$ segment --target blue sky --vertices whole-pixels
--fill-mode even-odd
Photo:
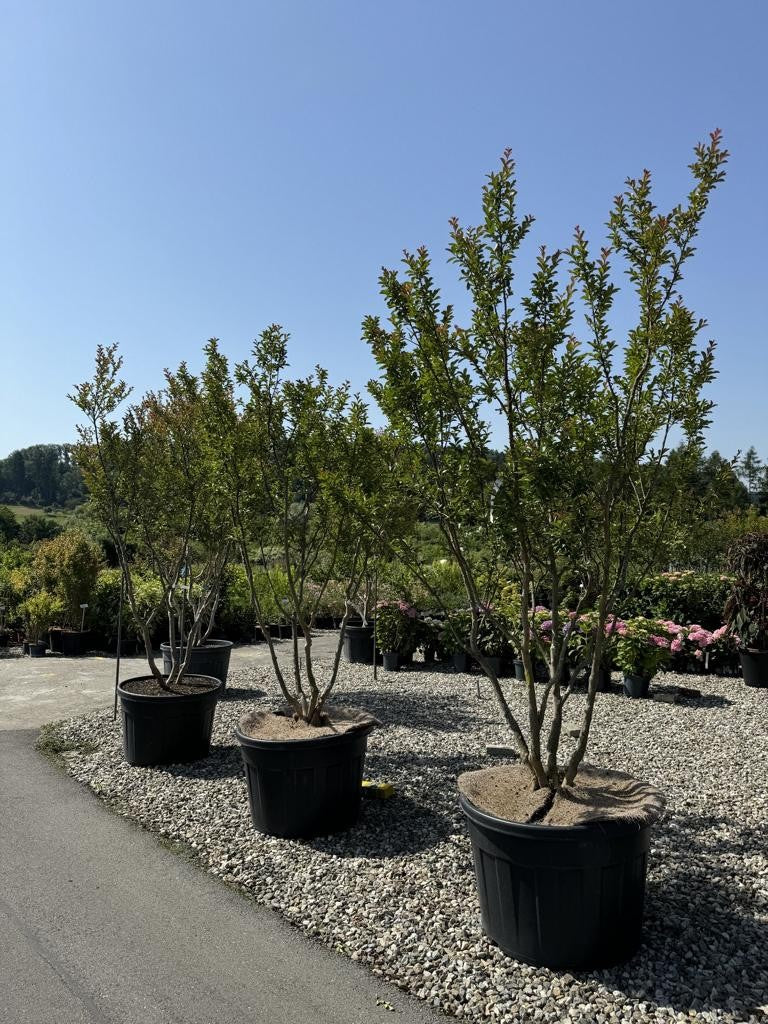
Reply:
[[[447,299],[461,299],[454,270],[443,261],[449,215],[475,223],[482,180],[508,145],[518,161],[521,209],[537,215],[528,247],[566,245],[577,222],[598,241],[613,197],[627,175],[651,168],[662,205],[683,198],[693,144],[719,126],[732,153],[727,181],[716,194],[687,277],[684,295],[717,340],[719,377],[710,394],[719,403],[708,443],[729,455],[753,442],[768,458],[766,295],[768,285],[765,110],[768,94],[765,50],[768,5],[755,2],[571,0],[457,2],[453,0],[218,2],[0,0],[0,104],[4,143],[0,171],[0,456],[25,444],[73,440],[76,415],[65,394],[89,374],[96,343],[119,341],[129,381],[140,390],[160,384],[163,367],[185,359],[196,369],[204,340],[215,335],[235,359],[247,354],[251,340],[267,323],[280,322],[292,333],[292,365],[301,373],[318,361],[362,390],[374,367],[359,333],[363,315],[380,311],[378,268],[396,264],[403,247],[430,246]]]

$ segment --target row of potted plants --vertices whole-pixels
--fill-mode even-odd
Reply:
[[[77,454],[98,514],[117,551],[129,606],[145,643],[150,673],[119,684],[125,757],[138,765],[205,757],[222,682],[191,671],[192,655],[211,626],[225,565],[234,549],[242,565],[255,621],[266,630],[265,604],[253,573],[277,552],[286,577],[285,614],[292,625],[293,654],[286,665],[265,635],[285,708],[275,713],[258,706],[237,727],[254,827],[277,836],[312,836],[351,826],[358,815],[366,741],[376,722],[364,709],[342,708],[330,701],[345,640],[370,627],[363,585],[377,557],[400,560],[431,589],[412,540],[417,519],[437,523],[444,553],[457,568],[467,610],[445,618],[445,649],[454,644],[481,664],[518,754],[516,762],[461,775],[457,781],[472,843],[483,927],[502,949],[526,962],[581,969],[606,966],[630,957],[639,946],[650,832],[663,810],[664,798],[654,787],[609,770],[598,773],[584,763],[601,668],[614,642],[638,648],[628,667],[650,667],[673,643],[657,624],[641,627],[616,621],[623,573],[665,518],[654,503],[653,470],[665,460],[648,448],[665,431],[680,429],[691,452],[700,449],[710,407],[700,394],[714,374],[711,348],[698,349],[696,323],[679,294],[681,271],[727,156],[717,133],[696,149],[690,197],[665,216],[652,214],[649,176],[629,180],[609,215],[609,245],[594,257],[580,230],[569,250],[541,251],[528,297],[513,298],[511,267],[532,220],[517,218],[514,164],[508,152],[483,188],[483,223],[467,230],[452,221],[450,251],[472,298],[470,327],[456,327],[452,305],[442,309],[426,249],[404,254],[405,277],[385,269],[379,281],[390,319],[367,317],[362,328],[380,372],[370,389],[388,424],[383,432],[371,429],[364,404],[319,369],[305,379],[287,379],[287,336],[276,324],[261,332],[251,358],[231,369],[214,341],[207,343],[205,368],[198,379],[184,366],[166,376],[165,388],[130,406],[115,347],[99,349],[95,375],[73,397],[85,419]],[[497,675],[499,623],[487,601],[509,564],[519,573],[519,604],[530,609],[540,589],[552,595],[551,606],[520,617],[514,645],[522,664],[529,713],[520,719]],[[313,658],[312,625],[330,580],[345,579],[344,610],[335,657],[323,664]],[[638,287],[638,325],[623,346],[612,342],[613,258],[624,260]],[[143,568],[159,576],[169,628],[169,659],[161,668],[151,653],[151,632],[158,611],[139,608],[133,580]],[[579,738],[568,752],[562,749],[563,711],[571,697],[575,650],[589,680]],[[595,608],[587,622],[561,614],[565,582],[588,577]],[[394,645],[412,646],[417,615],[401,606],[380,611]],[[505,421],[502,459],[490,451],[490,402]],[[571,327],[577,290],[592,311],[583,343]],[[537,661],[547,669],[543,688],[534,685]],[[562,259],[569,263],[567,284],[559,280]],[[360,627],[346,628],[362,606]],[[493,802],[502,789],[512,802]]]

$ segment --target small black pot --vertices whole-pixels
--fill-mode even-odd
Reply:
[[[223,690],[223,683],[215,677],[205,677],[217,685],[210,690],[199,693],[180,695],[167,694],[151,696],[127,692],[124,687],[134,679],[126,680],[118,686],[123,726],[123,748],[125,760],[131,765],[144,766],[191,762],[206,757],[209,753],[214,715],[217,702]]]
[[[768,687],[768,651],[754,650],[741,650],[739,653],[744,681],[749,687]]]
[[[592,970],[621,963],[630,958],[640,945],[650,828],[615,821],[586,826],[550,826],[509,822],[483,812],[461,795],[460,803],[469,825],[483,929],[503,950],[522,962],[554,969]]]
[[[87,631],[63,630],[60,633],[61,653],[66,656],[81,656],[86,653],[90,639],[90,633]]]
[[[383,667],[385,671],[397,671],[399,664],[399,654],[396,652],[382,652]]]
[[[543,662],[536,660],[534,663],[534,680],[540,682],[546,682],[548,677],[548,672],[547,667]],[[525,681],[525,671],[523,659],[515,658],[513,663],[514,665],[514,673],[516,680]]]
[[[349,663],[373,664],[374,654],[374,629],[373,624],[363,625],[361,621],[359,624],[346,624],[343,646],[344,657]]]
[[[36,642],[30,642],[25,645],[27,649],[25,653],[28,653],[29,657],[36,658],[44,657],[46,655],[47,645],[45,641],[40,641]]]
[[[23,656],[28,656],[29,652],[30,642],[25,639],[22,643],[22,652]]]
[[[625,695],[632,698],[644,698],[648,696],[650,685],[650,679],[643,676],[625,673],[623,677],[623,686]]]
[[[355,824],[359,814],[364,760],[371,726],[366,729],[334,735],[289,741],[256,740],[236,730],[245,768],[252,822],[257,831],[286,838],[309,838],[347,830]]]
[[[4,648],[8,647],[10,638],[9,634],[6,632],[0,632],[0,648]]]
[[[193,648],[186,674],[191,675],[211,676],[221,681],[226,686],[230,656],[233,645],[231,641],[219,639],[209,639]],[[165,675],[170,674],[172,667],[170,643],[164,643],[160,645],[163,658],[163,671]],[[181,657],[181,648],[177,645],[176,652],[177,662]]]
[[[461,652],[455,652],[452,656],[452,665],[455,670],[460,673],[469,673],[470,662],[469,655],[465,652]]]
[[[484,659],[490,668],[495,674],[498,679],[502,675],[502,656],[485,656]],[[478,660],[477,664],[482,668]]]

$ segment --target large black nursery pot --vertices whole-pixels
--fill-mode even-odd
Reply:
[[[285,838],[308,838],[332,834],[352,828],[358,819],[361,800],[361,788],[368,735],[374,727],[373,723],[365,729],[318,737],[285,741],[253,738],[236,729],[244,763],[252,822],[257,831]]]
[[[27,652],[30,658],[35,658],[44,657],[46,654],[47,646],[45,641],[35,641],[37,642],[30,641],[27,645]]]
[[[644,698],[648,696],[650,685],[650,678],[645,676],[625,673],[623,677],[623,687],[625,695],[632,698]]]
[[[516,959],[529,964],[556,969],[592,970],[623,963],[635,953],[641,941],[644,898],[651,825],[640,826],[624,821],[609,821],[587,825],[559,826],[513,823],[480,810],[462,794],[459,799],[469,826],[483,930],[499,947]]]
[[[756,650],[741,650],[739,653],[744,681],[749,687],[768,687],[768,651]]]
[[[60,650],[63,655],[68,656],[81,656],[85,654],[88,648],[90,637],[89,631],[65,630],[60,631],[60,642],[61,646]]]
[[[118,687],[123,727],[123,750],[125,759],[130,765],[145,766],[190,762],[206,757],[209,753],[216,704],[223,690],[223,683],[216,677],[194,675],[198,678],[203,678],[211,687],[196,693],[149,695],[133,693],[126,689],[133,682],[152,677],[134,677],[124,681]]]
[[[534,679],[538,682],[546,682],[548,679],[548,669],[546,664],[539,660],[534,660]],[[523,660],[520,658],[515,658],[513,662],[515,678],[520,681],[525,681],[525,669]]]
[[[344,657],[349,663],[373,664],[374,654],[374,628],[372,623],[363,624],[361,619],[355,622],[346,624],[343,646]]]
[[[63,653],[62,638],[63,629],[60,627],[51,627],[49,630],[49,636],[48,647],[52,653]]]
[[[230,656],[233,645],[231,641],[220,639],[209,639],[193,647],[186,674],[193,675],[211,676],[220,680],[225,688],[227,679]],[[171,649],[169,643],[164,643],[160,645],[163,658],[163,670],[166,675],[170,674],[172,668]],[[177,645],[176,650],[177,663],[182,657],[181,647]]]

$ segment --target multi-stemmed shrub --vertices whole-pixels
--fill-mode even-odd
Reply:
[[[529,292],[518,301],[513,294],[515,259],[533,218],[518,217],[514,165],[508,153],[483,188],[483,222],[467,229],[452,221],[450,254],[471,297],[469,325],[457,325],[452,305],[442,306],[426,248],[404,254],[405,279],[394,270],[383,270],[380,281],[390,323],[368,316],[363,329],[382,374],[370,387],[401,447],[399,489],[417,499],[421,516],[439,525],[446,555],[458,565],[472,617],[468,646],[485,671],[523,763],[531,770],[535,785],[554,791],[574,781],[586,750],[603,656],[605,626],[629,580],[678,512],[662,485],[675,436],[684,440],[675,453],[677,465],[700,455],[711,406],[701,392],[714,376],[712,343],[698,346],[703,323],[685,306],[680,290],[682,274],[712,192],[724,176],[725,153],[715,132],[708,144],[697,146],[688,200],[663,213],[653,203],[650,173],[628,180],[609,215],[607,244],[594,253],[580,228],[567,251],[539,252]],[[520,653],[524,664],[529,705],[526,729],[511,708],[493,666],[484,659],[479,644],[483,607],[494,602],[510,570],[520,585]],[[559,759],[564,707],[570,698],[569,633],[561,628],[561,605],[572,580],[580,580],[596,611],[590,678],[578,742],[564,765]],[[535,686],[533,625],[527,615],[541,589],[548,593],[553,617],[547,682],[541,694]],[[620,342],[610,324],[620,273],[628,282],[638,305],[632,328]],[[427,585],[420,559],[410,543],[397,543],[392,550]],[[574,329],[577,294],[585,315],[586,337],[580,340]],[[504,443],[500,459],[494,456],[491,408]]]
[[[727,562],[734,579],[726,609],[727,622],[738,646],[742,649],[764,651],[768,650],[768,534],[750,533],[738,539],[729,549]]]

